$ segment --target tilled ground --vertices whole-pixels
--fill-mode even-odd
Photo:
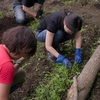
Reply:
[[[68,6],[67,7],[70,10],[80,14],[83,18],[83,26],[88,28],[90,26],[95,27],[95,26],[97,27],[93,29],[95,30],[89,29],[83,34],[83,43],[82,47],[83,51],[83,60],[91,58],[88,56],[88,52],[92,47],[93,46],[92,44],[98,41],[94,41],[99,37],[98,31],[100,27],[100,3],[90,3],[83,6],[79,4],[75,3]],[[34,60],[32,60],[31,64],[25,69],[27,73],[27,77],[26,81],[23,86],[23,87],[17,90],[12,94],[10,95],[16,100],[20,100],[26,96],[30,96],[30,93],[34,93],[35,88],[37,87],[40,81],[42,81],[42,80],[44,76],[43,71],[49,71],[50,69],[50,62],[46,59],[44,59],[40,61],[38,66],[39,70],[37,71],[36,71],[38,60],[37,60],[39,56],[37,52]],[[0,19],[0,37],[1,37],[2,33],[6,30],[10,28],[18,25],[15,21],[15,20],[12,8],[12,0],[8,0],[4,1],[2,0],[0,4],[0,10],[3,11],[4,18],[2,19]],[[44,12],[49,13],[47,12],[51,10],[49,9],[53,9],[57,10],[66,8],[66,7],[64,4],[59,1],[53,1],[55,0],[48,1],[46,0],[44,7]],[[94,90],[95,100],[100,100],[100,83],[100,78],[98,77],[95,84]],[[87,37],[90,37],[90,40],[88,41]],[[46,51],[42,48],[41,52],[44,51]],[[45,58],[46,57],[46,53],[44,53]],[[91,99],[92,98],[88,99],[91,100]],[[1,38],[0,40],[1,43]]]

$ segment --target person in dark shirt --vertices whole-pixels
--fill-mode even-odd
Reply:
[[[70,62],[66,57],[59,53],[59,49],[57,48],[60,48],[59,44],[65,41],[75,38],[76,42],[76,46],[75,59],[75,63],[80,63],[82,62],[81,53],[82,55],[81,44],[81,35],[80,31],[82,26],[82,18],[78,15],[66,9],[67,10],[64,10],[58,11],[48,15],[43,19],[42,20],[41,22],[37,28],[36,33],[36,39],[41,42],[45,42],[45,46],[47,50],[49,59],[54,62],[61,63],[68,67],[71,67],[71,63]]]
[[[24,24],[26,21],[26,13],[27,13],[33,17],[33,19],[37,20],[35,19],[41,19],[42,18],[43,8],[43,4],[45,0],[14,0],[13,5],[14,15],[15,13],[16,22],[20,24]],[[33,12],[32,9],[29,7],[32,7],[33,5]]]

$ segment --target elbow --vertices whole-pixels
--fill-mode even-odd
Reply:
[[[25,12],[25,7],[23,7],[22,8]]]
[[[46,50],[49,51],[49,47],[47,46],[45,46]]]
[[[22,8],[25,12],[26,8],[23,4]]]
[[[49,51],[50,51],[51,46],[45,45],[46,50]]]

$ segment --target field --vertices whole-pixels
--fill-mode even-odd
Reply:
[[[26,81],[21,88],[17,89],[17,90],[9,96],[15,100],[65,100],[67,91],[71,85],[73,81],[72,79],[74,75],[79,75],[82,70],[87,62],[88,61],[95,50],[98,44],[97,42],[98,42],[100,35],[100,2],[99,2],[92,0],[90,3],[90,0],[88,1],[84,0],[79,2],[80,1],[75,2],[74,0],[69,1],[71,0],[66,1],[62,0],[46,0],[44,4],[44,16],[49,13],[51,13],[55,11],[67,8],[72,11],[79,14],[81,17],[82,15],[83,22],[83,26],[81,31],[83,40],[82,41],[82,55],[83,63],[79,65],[74,65],[73,62],[74,58],[75,46],[73,45],[72,47],[71,41],[66,42],[63,44],[62,45],[64,49],[64,52],[62,52],[71,62],[73,65],[72,69],[67,69],[63,66],[60,64],[55,64],[49,61],[48,57],[47,59],[47,54],[44,45],[44,43],[40,43],[38,42],[36,54],[31,58],[29,62],[24,65],[23,68],[25,68],[27,74]],[[18,25],[15,21],[14,14],[12,8],[12,0],[1,0],[0,3],[0,38],[4,31],[10,28]],[[89,95],[89,96],[88,100],[100,100],[100,74],[99,72]],[[40,21],[36,22],[31,18],[29,16],[29,22],[25,25],[28,27],[35,33],[36,28]],[[60,77],[62,77],[62,80],[60,80]],[[0,40],[1,42],[1,38]],[[44,98],[43,96],[44,94]]]

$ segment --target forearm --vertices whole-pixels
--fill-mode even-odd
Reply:
[[[57,58],[59,54],[52,46],[46,46],[46,49]]]
[[[76,40],[76,48],[81,48],[82,42],[82,40],[81,33],[78,33],[75,38]]]
[[[57,58],[59,54],[53,47],[52,44],[54,37],[54,33],[53,33],[49,31],[47,31],[46,37],[45,46],[47,50],[48,51],[52,54]]]
[[[30,8],[23,5],[23,10],[34,18],[35,18],[36,14],[36,13],[31,10]]]

